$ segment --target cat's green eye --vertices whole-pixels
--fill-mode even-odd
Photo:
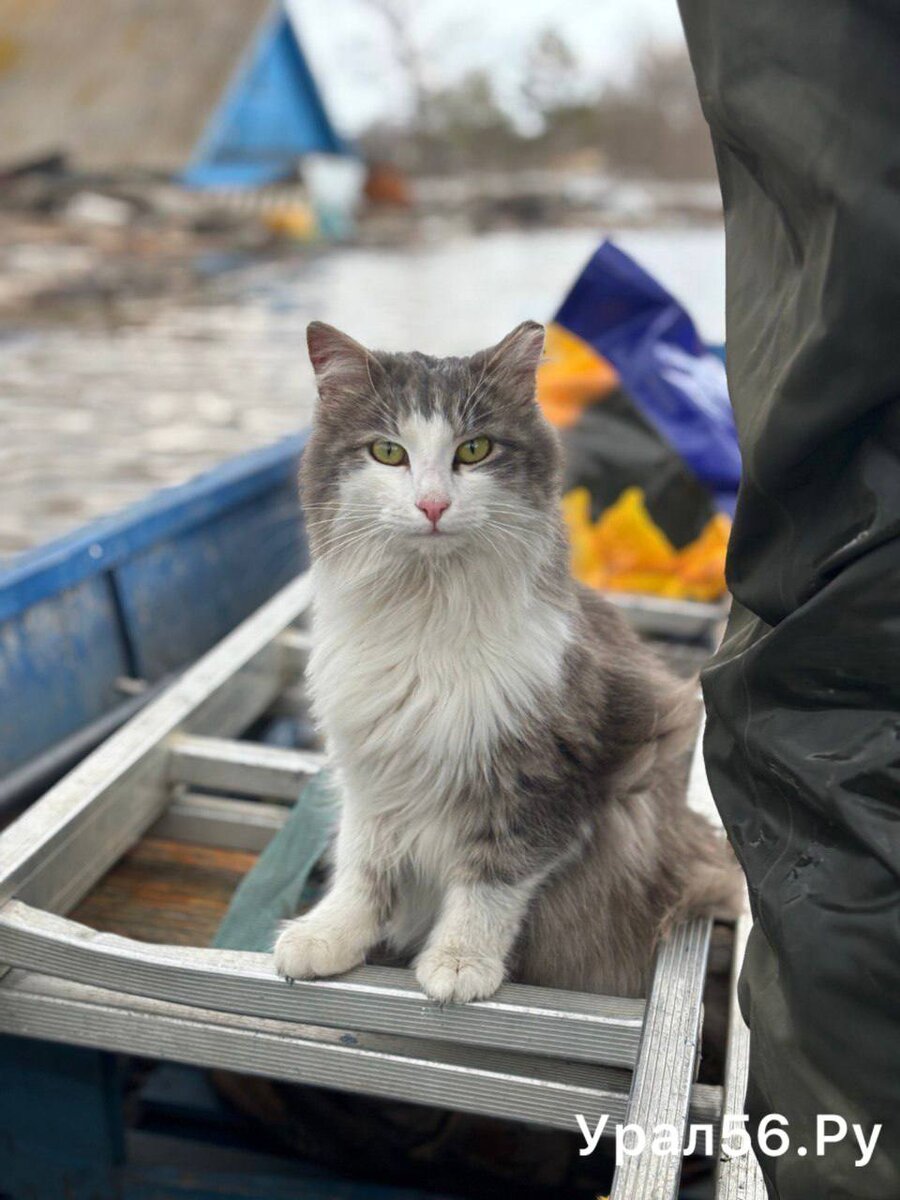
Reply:
[[[456,454],[456,461],[466,465],[476,464],[484,460],[492,450],[492,443],[487,436],[479,436],[468,440],[457,447]]]
[[[370,451],[373,457],[382,464],[393,466],[402,466],[407,460],[406,451],[402,446],[389,440],[379,439],[371,444]]]

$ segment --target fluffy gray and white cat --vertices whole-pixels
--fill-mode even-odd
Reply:
[[[434,1000],[463,1002],[491,995],[505,979],[623,995],[643,993],[657,938],[674,919],[736,907],[737,867],[713,828],[686,807],[681,762],[697,721],[693,690],[671,678],[606,601],[572,581],[560,505],[561,475],[559,441],[535,404],[535,374],[545,339],[541,325],[525,322],[492,348],[462,359],[374,352],[318,321],[307,332],[319,395],[313,431],[302,460],[301,487],[314,566],[313,648],[307,670],[314,706],[343,799],[331,887],[311,912],[284,925],[275,948],[275,968],[286,977],[332,976],[353,968],[380,945],[413,962],[420,985]]]

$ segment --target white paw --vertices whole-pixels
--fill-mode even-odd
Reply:
[[[503,962],[490,958],[481,957],[452,947],[425,948],[416,963],[416,976],[425,993],[432,999],[441,1003],[463,1003],[491,996],[500,987],[504,977]]]
[[[274,965],[277,973],[291,980],[324,977],[342,974],[363,961],[365,952],[356,937],[344,930],[316,919],[314,913],[286,923],[274,946]]]

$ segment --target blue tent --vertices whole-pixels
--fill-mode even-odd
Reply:
[[[333,128],[291,21],[280,5],[276,5],[238,69],[208,123],[182,178],[191,187],[256,187],[291,177],[299,156],[312,152],[346,154],[350,151]]]

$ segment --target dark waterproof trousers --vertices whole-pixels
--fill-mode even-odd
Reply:
[[[900,0],[680,0],[700,97],[714,139],[726,215],[728,375],[743,453],[743,477],[727,568],[736,604],[725,642],[703,678],[708,714],[706,757],[712,790],[749,883],[755,922],[742,975],[741,1002],[753,1036],[748,1107],[752,1127],[771,1112],[788,1118],[789,1151],[760,1159],[772,1194],[784,1200],[900,1199]],[[870,1135],[874,1123],[884,1125],[869,1166],[853,1165],[862,1156],[853,1133],[816,1156],[817,1114],[835,1114]]]

